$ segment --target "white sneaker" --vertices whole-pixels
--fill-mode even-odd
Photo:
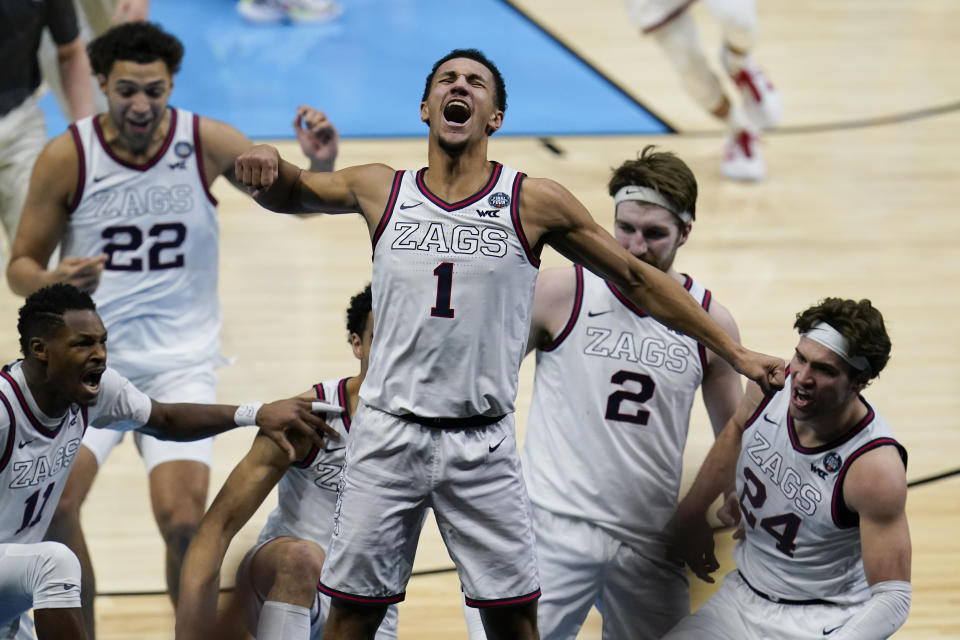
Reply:
[[[721,172],[724,177],[735,180],[746,181],[758,181],[765,178],[765,165],[759,147],[760,141],[758,136],[746,130],[741,130],[731,134],[725,145],[723,158],[721,164]]]
[[[746,55],[742,69],[733,69],[729,63],[727,50],[725,46],[721,57],[725,68],[741,94],[745,111],[753,124],[762,130],[774,127],[781,121],[783,108],[780,94],[774,87],[763,71],[750,55]]]
[[[282,22],[305,23],[316,23],[330,21],[338,17],[342,12],[342,8],[338,3],[327,0],[241,0],[237,6],[237,10],[244,18],[253,23],[266,24]]]

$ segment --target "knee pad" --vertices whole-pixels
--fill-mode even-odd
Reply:
[[[65,545],[55,542],[42,542],[26,546],[32,547],[31,559],[32,567],[30,585],[33,589],[34,609],[52,608],[72,608],[81,606],[80,596],[81,574],[80,564],[75,554]]]
[[[688,93],[707,111],[714,112],[724,100],[724,93],[719,79],[709,66],[694,21],[687,11],[655,30],[652,34],[676,69]]]

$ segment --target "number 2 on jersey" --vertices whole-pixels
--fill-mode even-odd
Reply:
[[[630,371],[620,370],[611,377],[611,382],[617,385],[622,385],[626,382],[630,381],[639,383],[640,387],[638,391],[630,391],[623,389],[618,389],[608,396],[605,416],[606,420],[611,420],[642,425],[647,425],[651,412],[640,408],[633,413],[626,413],[621,410],[621,404],[625,401],[630,401],[640,404],[647,402],[652,398],[656,385],[654,381],[649,375]]]
[[[450,308],[453,276],[453,263],[447,262],[443,262],[434,269],[433,273],[438,279],[437,285],[436,304],[431,309],[430,315],[434,317],[449,318],[454,318],[454,309]]]

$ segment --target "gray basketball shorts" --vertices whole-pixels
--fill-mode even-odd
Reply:
[[[537,599],[540,594],[529,502],[521,471],[512,413],[490,426],[449,428],[422,426],[359,403],[347,441],[334,524],[334,531],[318,589],[327,595],[357,604],[385,605],[403,601],[427,507],[432,508],[447,549],[457,568],[467,605],[474,607],[513,606]]]

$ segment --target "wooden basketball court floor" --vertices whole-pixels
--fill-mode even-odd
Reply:
[[[723,140],[719,127],[693,105],[654,43],[636,35],[619,0],[522,0],[516,4],[681,132],[663,137],[552,138],[552,150],[537,139],[493,137],[490,157],[566,184],[607,227],[612,224],[612,204],[604,189],[609,170],[651,142],[676,152],[690,164],[700,181],[699,214],[690,243],[679,253],[679,268],[703,280],[737,318],[745,345],[788,358],[797,339],[791,328],[794,314],[827,295],[871,299],[884,314],[894,347],[890,365],[865,394],[890,421],[910,453],[909,480],[922,480],[957,469],[960,446],[960,327],[954,318],[960,281],[958,201],[960,197],[960,77],[954,64],[960,55],[960,6],[951,0],[760,2],[761,39],[756,52],[785,98],[785,125],[764,140],[769,179],[750,186],[723,181],[717,169]],[[369,280],[369,243],[358,215],[305,220],[266,213],[221,180],[213,190],[221,201],[221,296],[224,310],[223,353],[236,361],[219,372],[219,399],[233,403],[293,395],[321,378],[354,374],[357,366],[346,346],[343,310],[350,296]],[[172,639],[172,611],[164,595],[161,543],[151,516],[142,466],[132,446],[124,444],[103,469],[83,514],[97,573],[99,636],[104,639]],[[909,620],[896,637],[910,639],[960,637],[960,477],[950,476],[911,488],[907,505],[913,540],[913,604]],[[464,639],[456,574],[440,571],[452,566],[432,523],[423,534],[414,577],[400,611],[401,639]],[[338,166],[377,161],[408,169],[425,165],[425,140],[343,140]],[[249,429],[217,438],[211,497],[245,451],[254,433]],[[693,415],[685,468],[686,485],[710,444],[710,430],[699,400]],[[225,567],[223,584],[232,585],[232,571],[273,505],[272,497],[235,541]],[[9,359],[16,355],[15,314],[22,301],[4,289],[0,294],[0,316],[8,328],[0,344]],[[532,384],[532,362],[522,367],[517,420],[522,435]],[[703,7],[692,8],[712,57],[720,38]],[[718,534],[725,570],[731,569],[729,533]],[[600,638],[598,617],[593,612],[580,638]],[[280,151],[290,159],[302,158],[294,142],[282,142]],[[713,589],[694,584],[694,607]],[[563,265],[562,258],[547,252],[544,266]]]

